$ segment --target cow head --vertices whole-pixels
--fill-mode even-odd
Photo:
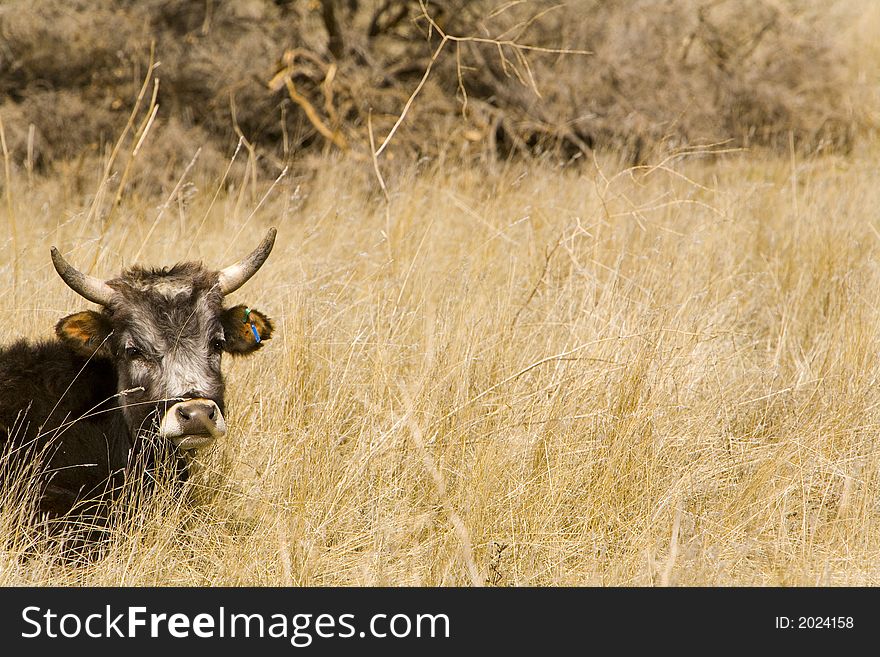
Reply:
[[[116,367],[121,408],[130,434],[135,442],[143,432],[155,432],[183,452],[208,445],[227,431],[224,414],[224,385],[221,369],[222,354],[245,355],[255,352],[272,334],[272,324],[265,315],[244,305],[224,307],[224,297],[239,288],[259,270],[273,247],[276,231],[273,227],[251,255],[220,271],[206,269],[201,263],[184,263],[161,269],[132,268],[107,281],[81,273],[66,262],[54,246],[50,252],[56,270],[67,285],[83,297],[102,306],[100,313],[88,310],[65,317],[55,326],[58,337],[71,348],[85,356],[111,359]]]

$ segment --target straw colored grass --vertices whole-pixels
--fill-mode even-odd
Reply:
[[[113,198],[112,189],[88,196],[61,175],[29,183],[22,170],[11,173],[10,200],[18,228],[16,255],[5,214],[0,237],[0,341],[49,335],[57,317],[89,305],[66,288],[51,268],[48,246],[59,245],[71,261],[97,275],[112,276],[139,254],[142,263],[167,264],[190,256],[220,267],[251,248],[270,224],[280,228],[276,248],[262,272],[231,300],[256,306],[275,318],[278,335],[254,358],[227,362],[229,435],[200,459],[201,469],[183,498],[161,492],[134,518],[118,524],[100,560],[76,567],[57,558],[57,548],[30,544],[17,505],[3,506],[0,584],[253,585],[703,585],[876,584],[880,581],[878,292],[880,243],[877,152],[870,148],[850,157],[800,161],[748,153],[672,158],[653,168],[628,169],[607,157],[578,172],[534,163],[509,164],[490,171],[444,165],[391,171],[387,209],[369,165],[327,159],[314,175],[283,177],[259,205],[269,186],[236,180],[186,180],[172,199],[125,194],[108,227],[100,219]]]

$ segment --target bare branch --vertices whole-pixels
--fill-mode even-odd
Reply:
[[[332,55],[337,59],[342,59],[345,50],[343,34],[335,12],[335,0],[321,0],[322,14],[323,21],[328,34],[328,48]]]

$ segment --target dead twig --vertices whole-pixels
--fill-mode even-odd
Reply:
[[[545,251],[545,259],[542,271],[525,301],[517,311],[511,323],[511,327],[515,326],[520,315],[530,303],[543,281],[549,269],[550,262],[553,256],[558,249],[562,242],[564,233],[559,236],[553,247]]]
[[[293,77],[295,73],[295,61],[299,51],[290,50],[284,53],[283,61],[284,67],[268,82],[268,87],[274,91],[280,88],[285,87],[291,100],[299,105],[314,128],[327,140],[337,146],[340,150],[347,151],[349,147],[346,138],[338,129],[334,130],[327,126],[309,99],[298,91],[293,81]],[[336,68],[335,64],[327,68],[322,86],[325,96],[325,109],[328,105],[332,108],[332,83],[336,73]],[[327,111],[334,121],[335,111]]]

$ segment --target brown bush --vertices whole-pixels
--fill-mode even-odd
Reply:
[[[15,0],[0,7],[0,111],[16,162],[25,159],[29,144],[37,164],[112,144],[123,127],[146,72],[152,42],[159,65],[158,119],[150,135],[153,157],[161,157],[163,143],[179,151],[181,131],[197,127],[196,138],[218,153],[230,152],[240,134],[260,150],[265,166],[279,165],[304,152],[325,148],[369,153],[368,123],[379,141],[386,136],[441,45],[441,32],[458,38],[447,41],[389,148],[416,155],[461,154],[489,157],[552,152],[564,158],[579,157],[594,148],[624,149],[635,162],[653,151],[711,142],[788,148],[792,140],[801,150],[848,149],[865,121],[848,88],[845,62],[831,36],[838,26],[826,12],[806,3],[770,3],[763,0],[573,0],[560,6],[548,1],[502,4],[494,0],[436,0],[424,4],[433,26],[418,2],[349,0],[295,1],[85,0]]]

